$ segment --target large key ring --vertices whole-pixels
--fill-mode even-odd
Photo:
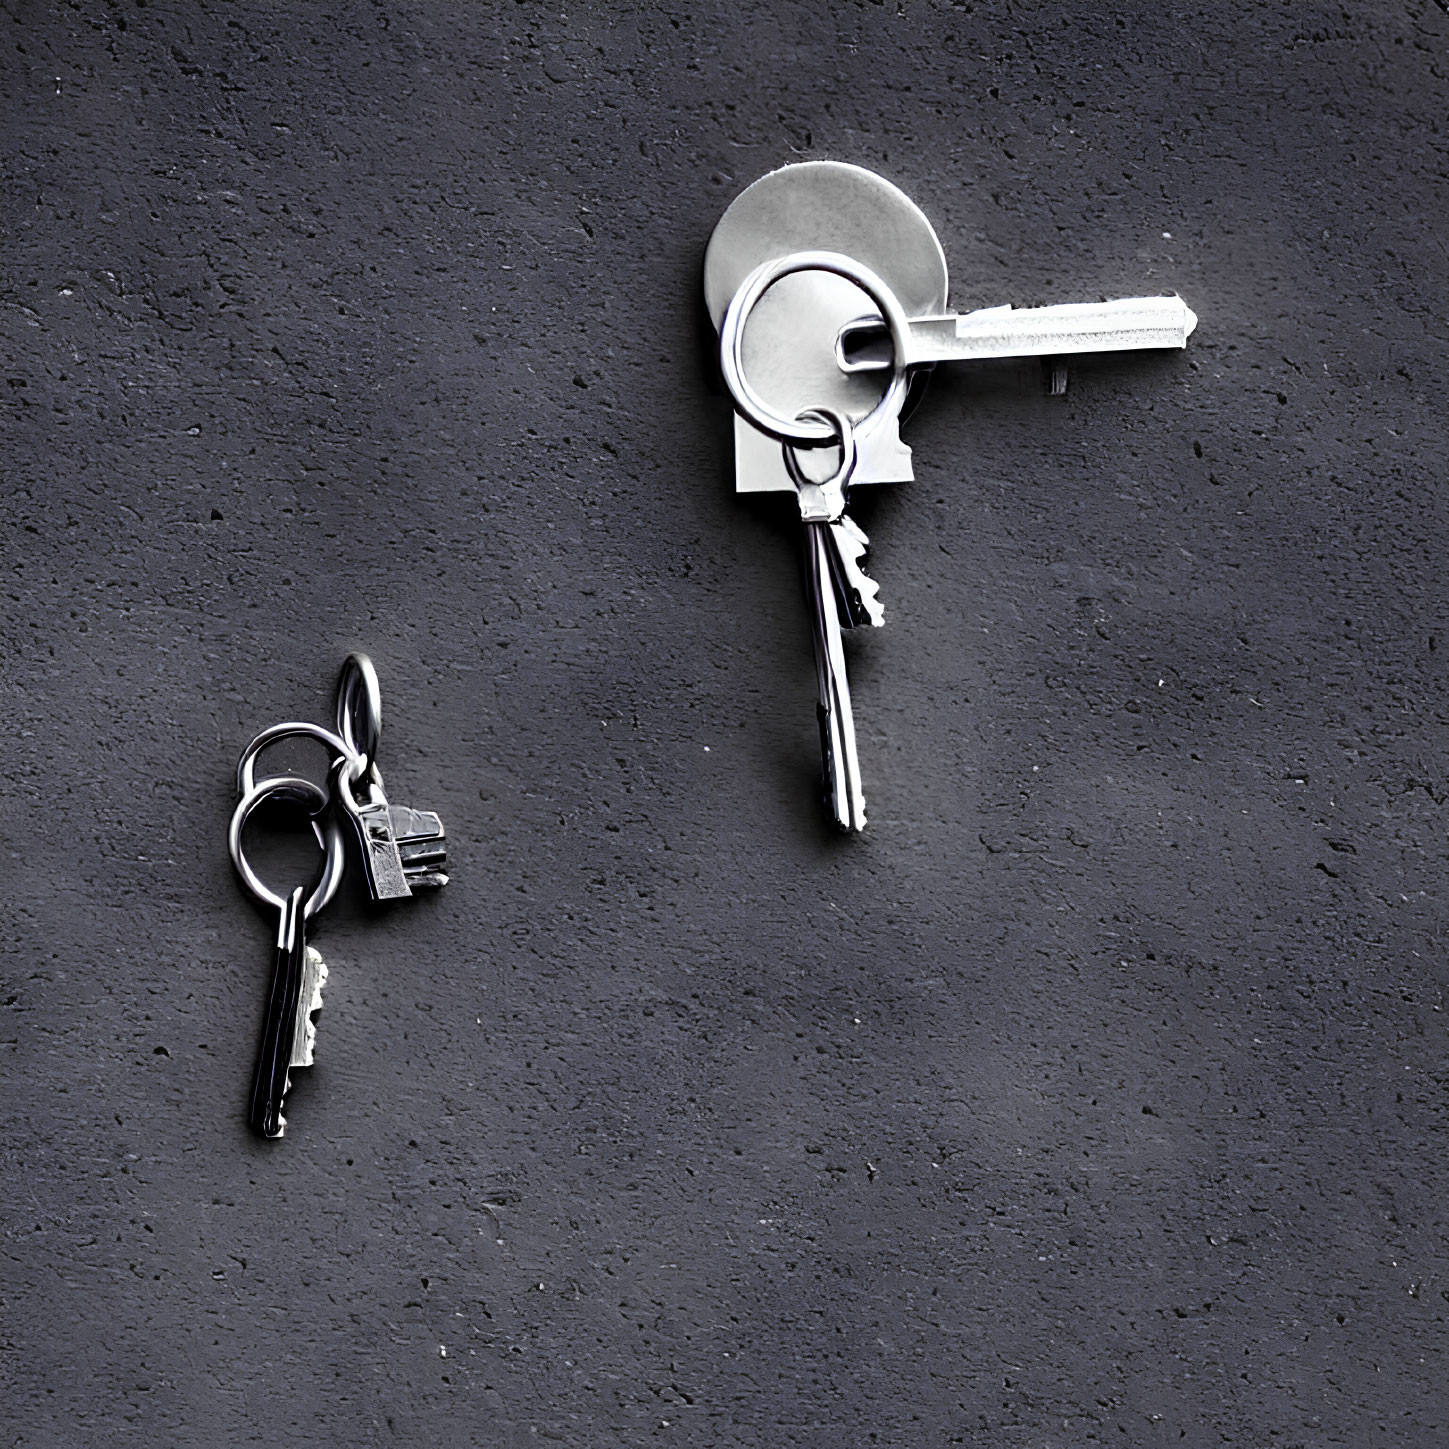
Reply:
[[[367,654],[353,652],[346,658],[338,681],[336,718],[338,733],[347,748],[346,753],[370,762],[375,761],[380,740],[382,719],[380,686],[375,668]]]
[[[864,291],[876,305],[890,333],[893,352],[891,380],[881,400],[854,426],[858,432],[867,432],[883,417],[899,412],[904,400],[908,381],[905,364],[910,324],[900,303],[887,284],[872,271],[843,254],[823,251],[800,252],[759,265],[732,298],[720,326],[721,370],[738,412],[756,428],[784,444],[812,447],[836,441],[836,432],[830,425],[792,419],[772,410],[744,377],[743,340],[746,320],[768,289],[784,277],[803,271],[824,271],[839,276]]]
[[[251,813],[262,801],[273,798],[305,806],[312,818],[312,829],[325,854],[323,868],[316,884],[303,907],[303,920],[309,920],[328,904],[338,889],[345,866],[345,853],[342,832],[333,814],[327,810],[329,794],[313,782],[297,776],[279,776],[265,779],[247,789],[234,812],[228,829],[228,847],[235,869],[251,893],[280,912],[286,909],[287,901],[263,882],[246,858],[242,845],[242,832]]]
[[[238,792],[244,796],[251,794],[256,786],[256,760],[264,750],[283,739],[295,737],[312,738],[324,745],[334,756],[346,762],[345,780],[354,784],[367,770],[367,758],[353,750],[340,735],[310,722],[292,721],[276,724],[263,731],[252,740],[240,757],[237,769]]]

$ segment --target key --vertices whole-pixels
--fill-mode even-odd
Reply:
[[[895,364],[906,369],[941,362],[1164,348],[1184,348],[1197,322],[1196,314],[1176,295],[1027,308],[989,307],[968,313],[910,318],[904,355]],[[866,317],[846,324],[837,338],[837,358],[841,371],[850,374],[892,367],[891,349],[881,347],[885,327],[880,317]]]
[[[334,764],[333,792],[355,827],[370,895],[375,902],[410,897],[416,889],[439,888],[447,883],[445,833],[438,815],[388,803],[375,759],[381,736],[380,687],[374,667],[366,654],[354,652],[344,662],[337,687],[337,730],[346,755]],[[356,786],[366,786],[360,797]]]
[[[346,861],[341,831],[327,810],[328,794],[303,778],[282,776],[264,780],[244,794],[233,815],[227,840],[234,865],[251,893],[278,912],[278,926],[247,1115],[250,1127],[266,1138],[280,1138],[286,1131],[284,1109],[293,1069],[313,1065],[316,1037],[315,1014],[321,1010],[327,967],[319,952],[306,942],[307,923],[335,894]],[[300,886],[284,897],[271,890],[256,874],[243,852],[242,833],[252,810],[268,799],[301,806],[312,816],[313,829],[326,854],[321,875],[310,893]]]
[[[845,495],[858,456],[852,427],[845,416],[829,408],[810,409],[810,416],[822,418],[838,433],[842,460],[835,474],[821,483],[806,476],[794,445],[784,444],[785,467],[795,484],[805,533],[805,576],[812,608],[823,774],[826,801],[837,824],[846,831],[862,831],[867,821],[841,628],[866,624],[880,626],[885,619],[876,584],[866,576],[861,565],[869,539],[844,513]]]
[[[367,794],[360,800],[353,785],[348,782],[349,758],[343,757],[333,765],[332,792],[355,827],[370,895],[374,901],[407,898],[416,890],[440,887],[447,884],[445,832],[439,815],[387,802],[380,773],[374,763],[366,772]]]
[[[720,373],[733,403],[737,492],[795,490],[806,529],[806,572],[812,603],[827,793],[835,819],[848,831],[864,827],[864,806],[841,631],[884,619],[875,586],[861,566],[867,539],[843,513],[846,487],[911,479],[910,450],[900,442],[899,426],[913,369],[947,361],[1184,347],[1198,319],[1175,295],[1034,308],[990,307],[958,315],[948,311],[945,258],[927,218],[896,187],[862,169],[828,161],[781,167],[745,189],[720,218],[706,253],[705,298],[719,335]],[[827,444],[841,448],[841,468],[825,482],[812,481],[800,464],[803,453]]]

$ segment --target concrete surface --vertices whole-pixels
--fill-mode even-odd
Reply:
[[[11,3],[0,25],[4,59],[4,561],[5,1092],[3,1442],[8,1445],[942,1446],[1432,1446],[1449,1435],[1446,1383],[1445,670],[1445,11],[1434,3],[1115,5],[655,5]],[[817,805],[812,661],[788,508],[734,497],[698,279],[703,244],[726,201],[764,170],[802,156],[856,160],[902,184],[938,226],[960,306],[1180,290],[1203,318],[1187,354],[1084,363],[1054,400],[1035,362],[942,372],[907,427],[919,480],[862,505],[889,623],[850,647],[871,827],[860,841],[832,836]],[[351,647],[372,652],[386,693],[382,766],[395,797],[444,814],[455,875],[442,897],[375,913],[348,886],[315,935],[331,969],[314,1070],[294,1090],[285,1142],[252,1141],[243,1125],[270,927],[237,888],[223,846],[236,750],[276,718],[326,716],[334,670]]]

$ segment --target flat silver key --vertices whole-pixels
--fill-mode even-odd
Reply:
[[[291,1069],[313,1065],[316,1027],[313,1017],[322,1007],[321,991],[328,971],[319,953],[305,942],[304,891],[300,886],[287,898],[281,912],[271,978],[256,1063],[248,1117],[253,1129],[266,1138],[281,1138],[285,1132],[284,1102],[291,1086]]]
[[[1004,306],[979,309],[968,313],[909,318],[905,351],[899,365],[906,368],[945,362],[1183,347],[1197,324],[1197,316],[1178,296],[1163,296],[1027,308]],[[886,331],[880,317],[859,318],[845,325],[838,336],[836,350],[839,369],[848,375],[882,370],[893,366],[892,347],[881,344]]]
[[[837,824],[846,831],[862,831],[867,820],[841,629],[863,624],[880,625],[884,618],[876,584],[865,575],[861,565],[868,540],[862,531],[844,515],[845,495],[858,456],[851,424],[843,415],[830,409],[813,409],[809,414],[824,419],[838,434],[842,459],[834,475],[822,482],[813,481],[805,471],[797,449],[786,443],[782,456],[797,493],[805,534],[805,575],[812,612],[824,789],[827,803]]]

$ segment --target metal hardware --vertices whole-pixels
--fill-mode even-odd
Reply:
[[[235,868],[250,892],[278,912],[278,928],[269,987],[248,1110],[249,1124],[264,1137],[277,1138],[285,1134],[286,1121],[283,1112],[292,1068],[312,1065],[315,1039],[314,1014],[322,1009],[322,989],[328,973],[321,955],[306,942],[306,924],[332,900],[340,882],[345,861],[342,833],[328,811],[329,793],[304,778],[283,776],[263,780],[245,794],[232,814],[227,843]],[[299,885],[284,898],[261,880],[245,856],[242,835],[251,813],[266,800],[302,807],[325,854],[324,864],[310,895]]]
[[[833,816],[844,829],[860,830],[865,820],[841,629],[884,619],[875,585],[860,568],[868,540],[844,513],[849,487],[911,479],[910,450],[900,442],[899,423],[912,370],[952,361],[1035,356],[1053,358],[1053,394],[1065,392],[1065,357],[1079,353],[1184,347],[1198,318],[1179,297],[1148,297],[1032,308],[988,307],[958,315],[947,311],[945,257],[926,216],[899,189],[862,168],[827,161],[782,167],[747,187],[722,215],[705,253],[705,299],[718,329],[721,372],[735,409],[736,490],[795,492],[806,528],[806,576],[812,602],[824,773]],[[829,444],[841,449],[840,466],[821,483],[801,463],[801,452]]]
[[[265,1137],[282,1137],[286,1126],[283,1110],[292,1068],[312,1065],[316,1014],[328,968],[306,939],[306,925],[330,902],[339,887],[348,860],[341,820],[348,819],[359,843],[361,863],[373,900],[395,899],[447,883],[445,833],[438,815],[388,803],[375,757],[381,735],[381,698],[376,672],[366,655],[353,654],[345,661],[338,685],[335,732],[317,724],[290,721],[265,729],[248,744],[237,764],[237,782],[241,798],[229,822],[228,846],[235,868],[249,892],[279,914],[270,982],[248,1114],[249,1123]],[[325,859],[311,892],[300,886],[284,896],[263,881],[246,856],[242,835],[251,816],[264,801],[305,810]],[[289,738],[307,738],[322,744],[331,755],[325,787],[298,775],[258,776],[258,757],[269,747]]]

